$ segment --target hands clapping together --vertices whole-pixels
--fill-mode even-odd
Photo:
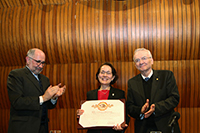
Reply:
[[[155,110],[155,104],[153,104],[150,106],[150,110],[149,107],[149,99],[147,99],[145,104],[142,106],[141,113],[144,114],[144,118],[148,118],[150,115],[151,117],[151,115]],[[149,109],[149,110],[148,111],[148,109]]]
[[[61,83],[58,83],[60,84],[53,86],[51,84],[45,92],[43,96],[42,95],[43,99],[44,102],[50,100],[51,99],[55,99],[64,94],[65,90],[66,90],[66,86],[65,85],[61,87]]]

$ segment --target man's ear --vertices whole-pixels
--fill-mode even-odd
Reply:
[[[26,63],[28,63],[30,59],[27,55],[26,57],[25,60],[26,58]]]
[[[153,61],[154,61],[152,57],[151,59],[152,63],[151,63],[153,66]]]

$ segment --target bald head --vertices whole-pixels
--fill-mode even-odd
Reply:
[[[38,74],[42,71],[44,66],[45,66],[45,53],[41,50],[37,48],[33,48],[31,49],[27,52],[26,63],[26,64],[33,73]]]
[[[45,55],[43,51],[37,48],[33,48],[31,49],[27,52],[27,56],[34,57],[35,54],[44,54]]]

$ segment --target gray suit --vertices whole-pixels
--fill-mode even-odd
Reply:
[[[168,124],[170,117],[174,111],[174,108],[178,105],[179,101],[179,94],[174,75],[171,71],[163,70],[153,70],[152,85],[151,94],[150,105],[155,103],[155,114],[154,121],[158,129],[159,130],[160,130],[164,133],[169,133],[172,131],[171,130],[168,126]],[[143,86],[143,80],[141,76],[141,74],[140,74],[136,76],[130,79],[129,78],[128,84],[127,105],[127,111],[129,115],[136,119],[135,122],[135,133],[144,133],[146,126],[146,119],[141,120],[140,118],[140,114],[142,106],[145,104],[146,100],[144,91]],[[175,133],[180,132],[179,129],[178,123],[177,122],[175,129]]]
[[[40,87],[39,83],[28,68],[24,68],[12,70],[9,74],[7,82],[7,87],[9,98],[11,104],[10,109],[10,117],[9,124],[8,133],[38,133],[40,128],[42,112],[42,107],[39,103],[39,96],[43,95],[45,91],[49,86],[50,85],[49,80],[47,77],[41,74],[39,76],[42,83],[42,87]],[[48,108],[54,108],[55,106],[49,101],[45,102],[47,109]],[[48,121],[48,118],[44,118],[47,120]],[[47,123],[48,126],[48,122]]]

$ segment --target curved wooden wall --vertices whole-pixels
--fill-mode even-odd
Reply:
[[[132,61],[134,49],[138,47],[145,47],[151,50],[153,53],[155,60],[190,60],[199,59],[200,55],[199,39],[200,31],[200,21],[199,12],[200,4],[199,0],[194,0],[191,4],[187,4],[179,0],[163,0],[159,1],[155,0],[141,0],[139,3],[138,0],[130,0],[118,2],[113,0],[98,0],[92,1],[67,2],[63,5],[41,5],[25,6],[9,8],[1,8],[0,11],[1,28],[0,37],[1,46],[0,53],[0,66],[9,66],[24,65],[24,57],[28,49],[32,47],[38,47],[44,50],[47,55],[47,62],[51,64],[82,63],[90,63],[106,61]]]
[[[146,47],[152,52],[154,60],[154,69],[168,69],[174,72],[177,82],[181,98],[178,106],[176,109],[181,115],[179,122],[182,133],[198,133],[200,125],[199,118],[200,120],[200,92],[199,88],[200,64],[199,60],[200,56],[200,39],[200,17],[199,12],[200,4],[199,0],[134,0],[119,1],[109,0],[56,0],[52,1],[48,0],[19,0],[1,0],[0,5],[0,101],[0,132],[7,132],[8,125],[10,104],[8,98],[6,86],[7,75],[13,69],[25,66],[25,58],[27,50],[33,47],[37,47],[41,49],[47,54],[47,65],[42,73],[50,78],[50,82],[55,85],[60,82],[67,85],[67,90],[64,96],[59,99],[56,109],[49,111],[50,123],[50,129],[61,129],[63,133],[85,133],[87,130],[77,130],[76,125],[76,116],[75,111],[80,105],[79,101],[86,98],[86,92],[98,87],[98,83],[95,79],[95,74],[100,64],[106,61],[112,63],[118,71],[119,79],[114,86],[127,92],[127,80],[139,73],[136,69],[132,60],[134,50],[139,47]],[[132,119],[126,133],[132,133],[134,128],[134,119]]]

